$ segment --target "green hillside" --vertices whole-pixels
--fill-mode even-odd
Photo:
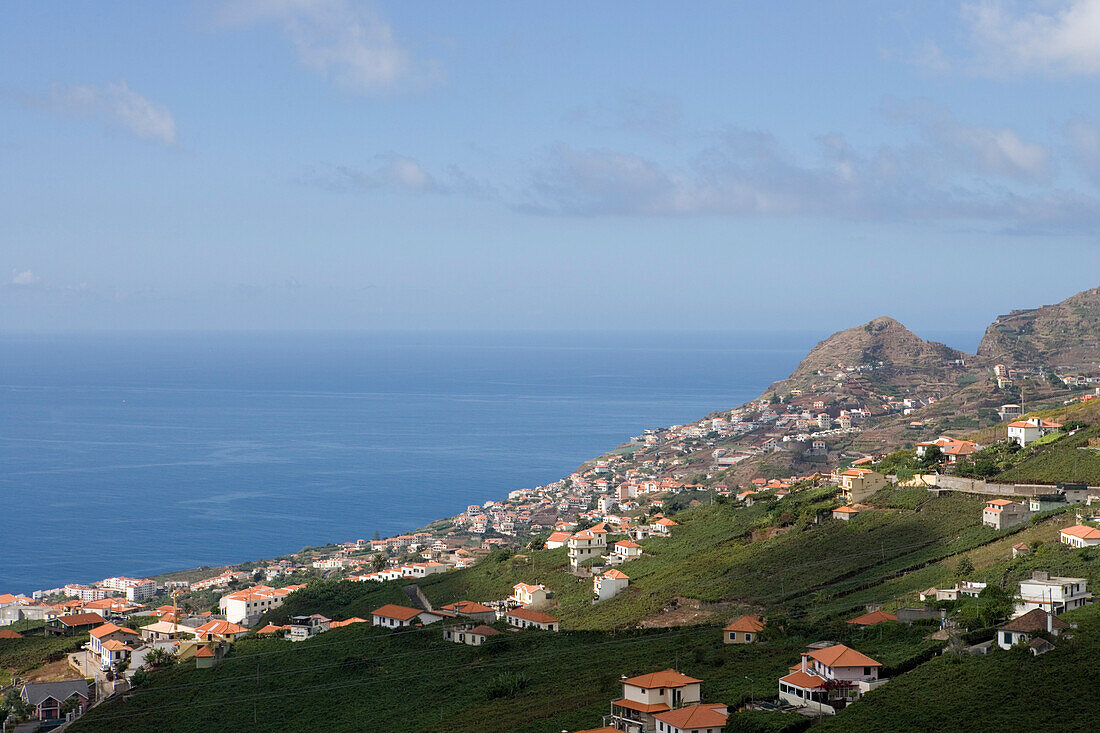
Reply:
[[[833,600],[842,609],[859,605],[843,603],[846,595],[870,589],[885,579],[997,539],[995,531],[978,525],[982,498],[952,494],[930,499],[919,511],[888,506],[862,513],[849,523],[828,519],[828,509],[836,504],[832,489],[813,489],[773,502],[759,502],[748,509],[717,503],[679,513],[672,538],[651,538],[643,541],[645,556],[622,566],[631,579],[631,587],[618,597],[594,606],[591,602],[592,580],[569,574],[564,549],[535,551],[517,555],[499,551],[471,569],[425,578],[417,582],[434,605],[462,599],[487,601],[506,597],[517,582],[543,583],[555,592],[557,606],[550,611],[561,619],[565,628],[598,630],[634,627],[646,620],[659,621],[660,613],[679,598],[721,605],[712,612],[715,621],[753,609],[779,609],[796,616],[821,614],[814,607]],[[268,618],[279,623],[292,614],[319,612],[334,618],[363,617],[384,602],[405,602],[399,581],[383,584],[315,583],[292,596]]]
[[[442,641],[439,626],[396,633],[354,624],[296,644],[279,640],[246,640],[236,643],[232,655],[212,670],[198,670],[186,665],[154,675],[154,681],[119,702],[98,707],[71,730],[160,731],[167,733],[208,731],[215,713],[219,732],[253,730],[254,719],[266,725],[277,720],[283,731],[342,730],[389,730],[445,732],[526,731],[548,733],[598,726],[610,700],[619,695],[619,677],[672,667],[704,680],[705,699],[734,704],[773,692],[774,683],[814,637],[791,635],[757,646],[722,645],[718,626],[625,632],[507,633],[479,649]],[[927,628],[898,626],[884,631],[867,632],[842,625],[826,627],[833,638],[856,645],[891,665],[903,665],[936,649],[939,643],[922,641]]]
[[[978,524],[982,499],[976,496],[916,494],[911,490],[887,489],[871,499],[873,507],[846,523],[827,518],[835,500],[831,489],[812,489],[747,508],[716,502],[679,513],[672,537],[644,541],[646,556],[623,566],[633,582],[629,591],[597,606],[591,603],[591,581],[568,574],[564,549],[495,553],[473,568],[421,579],[418,584],[433,603],[504,598],[516,582],[542,582],[556,592],[554,614],[563,619],[563,633],[509,632],[478,649],[443,641],[438,626],[396,633],[355,624],[298,644],[273,639],[247,639],[235,644],[229,656],[213,670],[197,670],[187,664],[160,673],[125,699],[98,707],[72,730],[134,731],[156,729],[167,733],[209,730],[209,715],[216,711],[220,731],[253,730],[253,721],[276,720],[286,731],[376,729],[420,731],[527,731],[549,733],[599,726],[621,676],[672,667],[703,679],[705,699],[737,706],[753,697],[774,697],[776,682],[808,642],[825,639],[846,643],[878,659],[901,682],[926,666],[944,642],[924,639],[935,626],[889,624],[863,629],[844,623],[867,603],[911,603],[917,590],[952,580],[962,558],[975,567],[966,577],[1009,587],[1036,568],[1093,576],[1093,550],[1077,551],[1052,543],[1063,517],[1053,517],[1011,533],[996,533]],[[380,584],[318,581],[291,596],[265,619],[279,622],[293,614],[318,612],[334,618],[364,617],[384,602],[409,605],[399,581]],[[721,645],[719,628],[728,618],[749,610],[760,610],[770,618],[763,645]],[[791,723],[782,716],[762,719],[754,712],[744,722],[775,730]],[[1038,548],[1032,555],[1010,560],[1010,546],[1022,538]],[[675,614],[675,607],[695,609],[688,620]]]

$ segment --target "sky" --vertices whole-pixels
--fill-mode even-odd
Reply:
[[[918,331],[979,331],[1000,312],[1054,302],[1100,282],[1100,0],[936,2],[359,2],[355,0],[197,0],[172,3],[44,1],[7,4],[0,36],[0,330],[654,330],[837,330],[888,314]]]

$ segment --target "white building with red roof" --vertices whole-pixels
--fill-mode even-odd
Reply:
[[[612,701],[612,714],[604,719],[615,728],[626,733],[648,733],[657,729],[657,715],[701,703],[701,680],[684,675],[673,669],[668,669],[622,680],[622,698]]]
[[[808,707],[825,714],[834,714],[837,708],[858,699],[861,695],[887,681],[879,678],[880,663],[865,655],[842,644],[837,644],[818,649],[812,648],[802,653],[801,663],[792,667],[790,673],[779,679],[779,696],[781,701],[799,707]]]
[[[724,733],[728,716],[727,706],[720,703],[694,705],[655,714],[654,717],[658,723],[657,730],[661,733]]]
[[[623,561],[636,559],[642,556],[642,549],[640,545],[631,540],[622,540],[615,543],[612,550],[613,554],[619,557]]]
[[[615,568],[611,568],[603,573],[602,575],[594,576],[593,580],[594,586],[594,598],[597,602],[611,599],[626,589],[629,585],[629,576]]]
[[[555,632],[560,631],[560,621],[556,618],[544,613],[525,608],[510,609],[506,614],[506,622],[511,626],[518,629],[532,628]]]
[[[1061,543],[1077,548],[1088,547],[1100,545],[1100,529],[1085,525],[1079,524],[1065,528],[1060,531],[1060,539]]]
[[[570,532],[564,531],[555,531],[550,534],[546,541],[545,546],[546,549],[554,549],[565,546],[570,536]]]
[[[263,585],[258,585],[226,594],[219,601],[219,610],[231,623],[251,626],[257,623],[262,615],[268,611],[281,606],[287,595],[305,586],[300,584],[276,588]]]
[[[998,530],[1008,529],[1028,521],[1031,516],[1030,508],[1025,504],[1013,502],[1005,499],[995,499],[987,502],[983,508],[982,517],[982,524]]]
[[[1026,447],[1030,443],[1062,427],[1060,423],[1036,417],[1019,420],[1009,423],[1007,427],[1007,438],[1016,442],[1022,447]]]
[[[567,543],[569,560],[572,567],[577,568],[586,560],[603,556],[607,548],[607,528],[602,522],[592,527],[576,532],[568,538]]]

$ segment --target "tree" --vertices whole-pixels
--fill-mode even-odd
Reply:
[[[974,567],[972,562],[969,558],[964,557],[957,563],[955,572],[958,577],[963,578],[974,572]]]
[[[376,572],[382,571],[386,565],[386,556],[382,553],[377,553],[371,557],[371,567]]]
[[[372,540],[377,541],[381,540],[380,532],[376,530],[373,535]]]
[[[927,446],[921,461],[921,466],[926,469],[938,465],[942,459],[942,452],[939,446],[932,445],[934,446]]]
[[[64,701],[60,707],[60,714],[63,719],[78,709],[81,703],[80,698],[74,695]]]

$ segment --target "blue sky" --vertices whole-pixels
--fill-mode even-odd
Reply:
[[[176,3],[39,2],[10,5],[0,36],[0,329],[838,329],[889,313],[919,331],[981,330],[998,312],[1055,301],[1100,282],[1100,86],[1100,0],[1052,2],[576,3],[355,2],[351,0],[202,0]]]

